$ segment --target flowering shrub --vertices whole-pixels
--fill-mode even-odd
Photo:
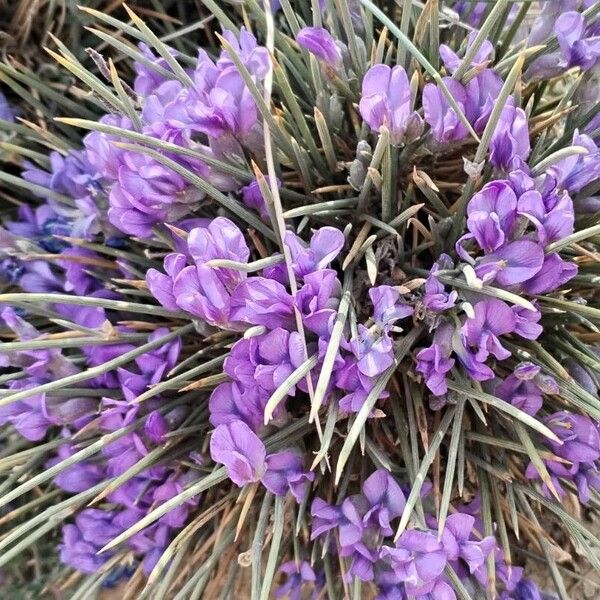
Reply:
[[[69,87],[33,79],[16,63],[1,66],[12,93],[0,96],[4,196],[14,200],[0,228],[2,431],[0,504],[13,527],[0,541],[2,566],[58,528],[62,531],[54,546],[64,566],[86,576],[77,598],[125,580],[127,591],[140,597],[357,598],[445,600],[490,597],[517,600],[543,598],[535,583],[524,571],[525,557],[540,553],[562,599],[570,581],[555,564],[585,554],[595,569],[598,540],[580,521],[580,504],[595,509],[600,503],[599,310],[597,306],[600,168],[598,75],[600,62],[599,3],[576,0],[553,2],[388,2],[337,0],[296,7],[289,1],[228,5],[205,1],[201,36],[194,27],[161,39],[129,8],[129,24],[88,8],[105,45],[127,55],[134,72],[93,50],[94,68],[87,70],[59,40],[53,57],[92,91],[72,102]],[[17,122],[16,92],[61,116],[56,123]],[[57,110],[57,89],[69,100]]]

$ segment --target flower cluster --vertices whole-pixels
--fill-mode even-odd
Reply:
[[[236,179],[216,170],[200,158],[234,160],[243,158],[245,150],[254,151],[260,148],[260,132],[257,106],[228,51],[224,49],[216,62],[204,51],[199,52],[196,68],[172,78],[158,75],[151,65],[167,69],[164,58],[156,57],[149,47],[141,46],[147,63],[136,63],[136,77],[133,88],[141,109],[135,123],[128,119],[108,115],[101,120],[106,124],[133,131],[179,146],[193,154],[169,153],[171,160],[188,167],[221,191],[239,190],[242,186]],[[111,224],[125,234],[146,238],[151,236],[153,226],[160,223],[173,223],[190,214],[205,195],[177,172],[150,156],[116,146],[117,136],[94,131],[83,140],[89,160],[98,174],[109,197],[108,217]],[[255,82],[261,82],[269,68],[268,55],[265,48],[258,46],[253,35],[243,28],[239,39],[230,32],[224,32],[225,39]]]
[[[72,495],[96,489],[98,494],[112,480],[127,473],[152,451],[163,444],[168,433],[182,423],[190,409],[183,405],[160,412],[161,398],[155,397],[143,404],[135,404],[136,398],[150,386],[158,384],[177,361],[181,345],[180,338],[160,344],[169,330],[157,329],[148,336],[148,340],[155,348],[137,357],[133,366],[117,368],[89,381],[79,396],[66,398],[35,390],[43,384],[64,377],[81,374],[82,370],[57,349],[26,350],[2,353],[3,365],[23,369],[23,376],[9,383],[8,388],[12,392],[32,391],[31,395],[0,408],[0,424],[11,423],[22,437],[34,442],[44,439],[50,431],[56,428],[62,441],[54,458],[46,463],[51,467],[69,459],[78,450],[71,440],[76,431],[94,429],[103,434],[110,435],[140,421],[143,430],[128,432],[103,445],[98,456],[89,461],[84,460],[62,469],[53,481],[57,487]],[[145,515],[154,507],[177,495],[194,477],[192,470],[185,471],[165,465],[136,470],[136,474],[106,496],[112,508],[87,508],[78,515],[75,522],[64,527],[61,559],[67,564],[86,573],[96,572],[110,557],[110,553],[98,555],[98,550]],[[189,510],[199,502],[196,496],[186,504],[170,511],[154,525],[143,530],[129,540],[129,546],[143,557],[144,570],[149,574],[174,534],[185,523]],[[87,364],[92,367],[136,348],[131,342],[85,348]],[[12,329],[20,341],[39,339],[39,333],[10,308],[5,308],[2,313],[3,323]],[[88,315],[86,322],[90,326],[99,315]],[[120,328],[120,335],[128,336],[127,329]],[[109,323],[104,317],[99,323]]]
[[[600,163],[599,93],[586,79],[598,76],[600,45],[594,7],[587,1],[542,2],[539,14],[515,3],[501,10],[490,2],[436,3],[430,29],[403,14],[398,26],[379,8],[366,18],[368,2],[326,0],[319,15],[274,1],[264,12],[255,2],[214,13],[229,29],[201,33],[206,46],[189,57],[186,43],[167,46],[134,15],[122,31],[142,40],[137,49],[112,40],[136,59],[131,88],[92,50],[100,74],[114,85],[114,92],[95,76],[84,77],[94,90],[90,111],[105,105],[109,112],[79,124],[89,129],[78,149],[55,133],[37,134],[44,152],[8,142],[10,170],[0,178],[26,194],[0,226],[0,381],[0,427],[15,455],[7,459],[15,498],[48,479],[59,500],[42,514],[62,526],[61,562],[106,584],[125,578],[153,586],[168,569],[179,569],[156,593],[218,596],[209,574],[221,564],[252,565],[252,594],[265,598],[278,577],[275,597],[341,598],[352,585],[382,600],[452,600],[469,592],[514,600],[542,598],[511,550],[513,536],[551,545],[550,534],[537,532],[536,518],[561,520],[566,509],[555,502],[569,494],[592,506],[600,499],[600,439],[597,252]],[[11,123],[16,112],[0,93],[0,122]],[[585,73],[571,93],[555,92],[576,73]],[[597,541],[577,530],[572,548]],[[81,74],[73,54],[64,62]]]
[[[448,569],[452,569],[457,575],[466,579],[474,576],[484,587],[488,582],[486,559],[494,556],[497,572],[507,592],[512,592],[522,577],[522,570],[506,568],[492,536],[481,536],[482,523],[476,512],[476,503],[458,508],[457,512],[447,517],[439,536],[436,518],[428,515],[422,527],[406,530],[393,541],[392,521],[401,515],[406,505],[404,491],[388,471],[379,468],[363,482],[361,493],[346,497],[340,505],[331,505],[319,498],[314,499],[311,509],[313,521],[311,539],[323,539],[325,547],[333,548],[332,535],[338,539],[340,556],[349,557],[350,566],[346,576],[349,581],[356,577],[365,582],[374,581],[379,591],[379,598],[387,599],[404,597],[456,599],[447,576]],[[432,486],[421,495],[425,498]]]

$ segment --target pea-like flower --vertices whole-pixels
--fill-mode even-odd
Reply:
[[[406,72],[402,66],[396,66],[392,68],[383,64],[377,64],[370,68],[363,79],[361,97],[359,108],[362,117],[373,131],[378,132],[385,126],[389,130],[391,143],[397,145],[416,138],[421,134],[423,127],[422,118],[412,110],[411,90]]]

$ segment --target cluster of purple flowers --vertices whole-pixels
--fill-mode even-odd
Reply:
[[[538,416],[560,441],[543,440],[552,456],[544,461],[555,489],[576,488],[584,504],[600,486],[600,426],[592,419],[563,410],[549,414],[543,398],[560,393],[559,385],[538,363],[526,362],[511,349],[516,341],[535,341],[543,334],[538,296],[557,292],[577,275],[577,265],[552,248],[574,232],[576,212],[587,213],[597,205],[571,198],[600,177],[600,154],[595,124],[574,132],[573,144],[587,149],[587,154],[567,154],[540,173],[531,165],[530,123],[515,97],[509,97],[491,135],[487,159],[493,177],[467,200],[464,230],[449,255],[437,255],[425,265],[425,279],[403,286],[383,273],[376,273],[377,285],[341,277],[340,258],[350,231],[327,225],[311,230],[308,241],[289,228],[283,234],[285,253],[273,255],[257,270],[254,259],[265,258],[263,248],[226,216],[200,218],[198,209],[211,201],[183,175],[149,154],[123,146],[127,139],[95,130],[84,138],[84,149],[51,153],[49,171],[27,162],[22,176],[43,200],[35,209],[25,205],[0,230],[0,275],[26,292],[62,293],[113,300],[122,298],[98,271],[113,268],[116,280],[146,276],[135,284],[176,317],[187,317],[202,335],[227,335],[223,377],[209,395],[210,457],[236,486],[259,483],[272,494],[305,504],[322,481],[309,469],[303,440],[272,449],[264,441],[271,432],[311,413],[316,382],[325,383],[322,406],[335,406],[342,418],[359,412],[370,397],[374,405],[389,395],[377,385],[396,362],[396,352],[407,329],[419,324],[425,340],[407,362],[413,379],[424,381],[434,411],[454,401],[451,385],[465,378],[530,416]],[[139,403],[139,397],[170,376],[179,361],[183,342],[178,337],[88,381],[78,397],[38,393],[0,408],[0,426],[10,423],[23,438],[36,443],[52,432],[64,441],[47,466],[57,465],[78,451],[77,431],[110,434],[128,428],[92,457],[60,471],[53,483],[69,494],[79,494],[128,473],[129,477],[92,508],[81,509],[63,531],[61,561],[85,573],[96,573],[112,555],[98,551],[158,506],[179,495],[192,481],[207,458],[184,447],[185,463],[164,461],[136,471],[136,466],[153,452],[177,446],[175,433],[192,411],[185,402],[170,403],[159,393]],[[440,533],[433,511],[393,539],[409,493],[387,469],[379,468],[362,482],[359,492],[333,504],[317,496],[311,502],[312,538],[348,564],[347,579],[374,583],[380,600],[454,600],[450,574],[455,573],[463,582],[488,586],[488,561],[493,562],[504,600],[541,597],[519,568],[507,564],[492,535],[486,537],[477,502],[452,507]],[[195,68],[173,71],[169,63],[142,43],[131,100],[136,115],[105,114],[101,122],[185,149],[163,155],[222,193],[234,193],[266,222],[270,215],[258,181],[241,181],[212,165],[248,163],[264,151],[259,110],[243,76],[247,74],[259,88],[271,69],[270,53],[243,27],[238,37],[225,31],[226,48],[215,58],[200,50]],[[491,65],[495,47],[486,40],[473,56],[468,77],[455,77],[464,59],[446,44],[439,48],[446,75],[442,84],[426,83],[420,95],[402,65],[373,64],[364,74],[358,108],[366,133],[388,134],[394,148],[420,141],[428,154],[453,150],[470,137],[463,116],[478,136],[484,133],[504,81]],[[136,327],[96,307],[86,309],[48,299],[51,319],[67,319],[83,332],[114,335],[119,342],[83,346],[79,362],[56,348],[0,351],[0,367],[20,370],[6,387],[16,393],[99,366],[135,349]],[[561,0],[559,12],[540,15],[526,39],[530,47],[556,34],[559,50],[532,62],[526,77],[551,77],[575,66],[585,70],[597,68],[600,46],[597,25],[586,25],[577,0]],[[148,575],[200,499],[197,495],[171,510],[125,542]],[[355,74],[348,47],[322,27],[303,27],[296,35],[297,44],[319,59],[329,80]],[[310,562],[297,560],[280,566],[286,580],[276,595],[300,598],[309,587],[314,597],[325,597],[324,576]],[[158,238],[174,251],[159,255],[163,266],[142,272],[124,259],[107,262],[91,243],[125,250]],[[3,327],[21,341],[43,339],[44,333],[27,322],[27,313],[9,307],[2,310]],[[590,394],[598,395],[598,375],[578,364],[568,365],[574,380]],[[455,3],[472,24],[480,21],[490,3]],[[549,496],[547,483],[532,462],[524,472]],[[158,343],[170,330],[156,327],[146,339]],[[14,117],[0,94],[0,120]],[[472,31],[464,46],[467,53],[477,38]],[[418,501],[429,502],[429,484]],[[463,115],[448,102],[447,89]],[[385,416],[378,407],[369,416]]]
[[[147,136],[180,146],[210,158],[245,162],[245,151],[253,152],[262,148],[257,105],[227,50],[223,50],[216,62],[200,50],[196,67],[183,75],[167,79],[145,64],[137,63],[134,88],[140,108],[139,123],[133,123],[128,118],[109,115],[100,120],[106,124],[140,132]],[[117,147],[115,136],[93,131],[84,140],[88,158],[101,178],[103,187],[109,197],[108,217],[112,225],[125,234],[146,238],[151,237],[153,226],[162,223],[174,223],[190,214],[203,199],[203,194],[181,175],[149,156]],[[261,82],[270,68],[267,50],[257,45],[254,36],[243,28],[238,39],[230,32],[224,32],[224,36],[255,82]],[[241,183],[209,166],[199,158],[183,156],[174,152],[170,157],[222,191],[240,190]],[[142,50],[151,63],[168,70],[169,66],[163,58],[157,58],[148,47],[142,45]]]
[[[410,141],[420,136],[423,130],[423,118],[412,109],[414,102],[405,70],[400,65],[391,69],[385,65],[374,65],[367,73],[363,81],[360,111],[363,118],[373,131],[379,132],[384,124],[390,131],[392,144]],[[477,134],[481,134],[486,126],[503,83],[501,78],[494,70],[486,67],[493,59],[494,50],[490,41],[485,41],[477,50],[469,67],[476,73],[465,84],[451,76],[442,77],[442,81],[467,120]],[[529,130],[525,111],[515,106],[511,96],[502,112],[491,139],[490,150],[490,163],[501,170],[515,169],[526,160],[530,152]],[[424,121],[429,126],[433,147],[463,141],[469,136],[468,130],[440,86],[433,83],[427,83],[423,89],[422,98]],[[450,75],[454,75],[462,63],[459,57],[449,46],[441,45],[440,54],[446,69]],[[466,52],[475,39],[475,33],[469,35]]]
[[[0,408],[0,424],[10,423],[26,440],[39,441],[56,432],[65,442],[47,463],[49,467],[62,462],[80,449],[71,439],[80,430],[108,434],[138,422],[139,428],[105,445],[97,456],[62,470],[54,479],[55,485],[69,494],[78,494],[124,474],[152,451],[165,443],[167,434],[182,423],[190,411],[184,404],[165,411],[158,411],[165,404],[159,395],[139,405],[133,400],[166,377],[178,360],[182,340],[177,339],[139,356],[131,365],[114,369],[85,382],[91,393],[65,399],[59,395],[38,393]],[[92,165],[87,151],[72,151],[65,155],[51,153],[50,172],[28,163],[23,178],[48,192],[39,192],[45,201],[34,209],[22,204],[15,221],[4,221],[5,229],[0,230],[2,241],[2,276],[27,292],[61,293],[117,300],[120,295],[104,287],[102,269],[114,269],[115,276],[130,279],[133,275],[125,261],[107,262],[97,252],[71,244],[71,240],[102,241],[108,246],[121,248],[129,242],[104,218],[108,203],[102,178]],[[110,557],[111,553],[97,554],[100,548],[138,521],[154,508],[180,493],[196,476],[193,469],[182,469],[175,464],[143,469],[109,494],[98,507],[81,510],[73,523],[64,526],[60,554],[63,562],[84,573],[95,573]],[[21,369],[23,375],[8,382],[7,388],[13,392],[23,391],[103,364],[136,348],[135,343],[116,342],[103,345],[82,346],[85,364],[74,362],[59,349],[41,349],[10,351],[0,353],[0,367]],[[154,524],[132,537],[127,544],[143,562],[144,572],[150,572],[177,531],[185,524],[190,508],[199,503],[197,497],[169,512]],[[113,325],[104,309],[56,302],[49,305],[58,315],[93,333],[113,332],[117,338],[135,334],[135,330],[121,325]],[[26,341],[43,338],[43,334],[28,323],[26,313],[6,306],[1,313],[3,325],[13,332],[17,340]],[[148,335],[148,342],[157,342],[170,331],[161,327]],[[37,252],[40,258],[35,260],[20,260],[23,251]],[[59,195],[73,203],[62,202]]]
[[[342,286],[335,271],[328,268],[345,244],[343,233],[331,227],[324,227],[314,232],[308,245],[292,232],[286,234],[285,242],[290,252],[293,275],[300,287],[294,295],[289,288],[288,274],[283,264],[265,268],[263,276],[247,276],[245,272],[235,268],[211,266],[221,259],[247,263],[249,250],[239,229],[225,218],[216,218],[206,227],[195,228],[188,233],[186,253],[169,254],[164,260],[165,274],[151,269],[147,276],[148,286],[155,297],[167,308],[183,310],[211,325],[235,331],[246,331],[253,327],[261,327],[234,344],[223,368],[232,380],[217,387],[210,398],[211,422],[216,426],[239,418],[256,431],[263,425],[265,405],[274,391],[309,357],[315,355],[318,362],[308,375],[316,382],[329,344],[340,300]],[[328,396],[337,395],[341,409],[347,412],[358,411],[381,373],[394,363],[394,345],[391,333],[398,330],[396,322],[412,315],[414,309],[403,302],[399,290],[383,284],[368,290],[374,311],[366,324],[358,324],[355,336],[347,329],[335,359]],[[285,421],[285,405],[279,405],[274,415],[280,425]],[[296,387],[307,393],[307,384],[305,378],[290,388],[289,395],[294,395]],[[306,344],[297,329],[296,314],[301,317]]]
[[[433,345],[418,353],[417,371],[422,373],[429,388],[437,397],[447,392],[446,375],[455,365],[454,355],[472,379],[486,382],[496,376],[487,363],[488,359],[505,360],[512,355],[502,344],[500,336],[515,335],[534,341],[542,332],[540,311],[533,305],[526,307],[483,295],[477,291],[487,284],[522,296],[548,293],[562,286],[577,273],[576,264],[564,260],[555,252],[545,250],[552,242],[565,238],[573,232],[574,213],[572,200],[565,189],[557,186],[555,178],[549,175],[536,182],[523,170],[511,172],[508,179],[489,182],[469,202],[467,208],[467,232],[456,242],[456,252],[461,261],[457,267],[473,285],[465,300],[471,304],[459,322],[451,316],[457,297],[446,293],[444,284],[439,280],[440,265],[448,272],[454,266],[449,258],[442,259],[432,270],[426,283],[423,303],[427,311],[436,315]],[[509,378],[498,392],[512,397],[520,386]],[[533,376],[522,369],[510,377],[524,381]],[[533,400],[528,412],[535,406],[539,409],[540,402]],[[537,386],[529,380],[529,388]],[[530,390],[534,397],[540,394]],[[520,397],[518,404],[526,402]]]
[[[76,452],[77,446],[71,440],[80,429],[110,434],[141,420],[141,429],[130,432],[103,446],[99,455],[90,460],[79,462],[61,471],[53,480],[56,486],[68,493],[77,494],[126,473],[151,451],[165,443],[167,433],[182,423],[189,411],[185,405],[174,407],[164,414],[158,410],[164,403],[159,396],[138,405],[133,401],[151,386],[159,382],[177,362],[182,341],[178,338],[138,357],[133,366],[118,368],[88,382],[90,394],[66,399],[41,392],[0,408],[0,424],[11,423],[22,437],[34,442],[44,439],[52,429],[64,440],[55,457],[47,462],[48,467],[58,464]],[[64,525],[61,559],[67,564],[86,573],[93,573],[111,557],[110,553],[96,554],[101,547],[139,520],[155,507],[180,493],[186,485],[196,478],[193,471],[165,465],[142,470],[108,495],[106,507],[86,509],[79,513],[74,524]],[[81,368],[68,358],[58,349],[8,351],[0,354],[1,366],[22,369],[23,376],[7,384],[11,391],[23,391],[57,379],[81,372]],[[197,497],[176,508],[129,540],[129,547],[143,558],[143,568],[147,574],[151,571],[176,531],[185,523],[190,508],[198,503]],[[84,347],[88,367],[92,367],[134,349],[134,344],[117,343],[110,345]],[[1,319],[22,342],[39,338],[39,333],[10,308],[4,308]],[[99,327],[108,322],[100,308],[80,315],[88,326]],[[169,331],[165,329],[156,329],[148,338],[149,342],[158,341]],[[111,395],[99,398],[94,391],[99,389]],[[120,333],[126,333],[126,328],[119,326]]]
[[[377,597],[384,600],[411,598],[454,600],[456,596],[447,576],[447,570],[452,569],[461,578],[468,580],[473,576],[484,588],[488,583],[486,560],[490,555],[495,559],[497,575],[504,588],[503,597],[508,598],[522,580],[522,568],[507,566],[493,537],[482,536],[483,525],[479,515],[479,503],[475,501],[468,505],[461,506],[447,518],[440,536],[435,518],[427,515],[422,527],[407,529],[392,543],[395,531],[391,523],[402,514],[406,503],[405,491],[387,470],[379,469],[366,479],[359,494],[346,497],[340,505],[331,505],[320,498],[315,498],[310,509],[313,520],[311,539],[322,539],[325,548],[348,558],[351,564],[346,575],[349,582],[355,577],[363,581],[374,582],[379,592]],[[430,484],[422,493],[424,500],[432,489]]]
[[[133,278],[133,273],[121,258],[111,264],[94,251],[72,244],[72,240],[103,243],[116,248],[128,248],[128,236],[150,237],[154,223],[174,222],[190,233],[187,245],[174,235],[174,245],[187,253],[173,258],[172,275],[176,274],[177,260],[223,258],[248,260],[248,251],[240,231],[228,220],[181,220],[201,198],[190,184],[158,162],[115,145],[115,137],[94,131],[84,139],[85,150],[51,154],[49,171],[27,162],[22,177],[37,188],[43,201],[36,209],[22,204],[16,220],[3,222],[1,271],[4,279],[28,292],[61,293],[118,300],[119,294],[105,288],[100,269],[114,269],[116,277]],[[182,340],[176,339],[138,357],[131,366],[119,367],[89,381],[90,396],[65,399],[42,392],[0,408],[0,424],[11,423],[24,438],[37,442],[56,430],[65,441],[48,465],[58,464],[79,449],[69,439],[80,429],[109,434],[138,422],[142,426],[104,446],[98,456],[61,471],[54,483],[68,493],[77,494],[125,473],[152,451],[164,445],[170,431],[179,427],[190,410],[184,405],[161,411],[164,401],[159,394],[140,404],[135,399],[164,378],[177,363]],[[257,108],[227,50],[215,62],[201,51],[197,68],[188,74],[193,85],[165,78],[144,64],[136,63],[135,89],[143,133],[215,157],[231,159],[257,147],[258,131]],[[108,495],[101,506],[80,511],[74,523],[65,526],[61,555],[63,562],[88,574],[97,571],[112,554],[96,554],[100,548],[161,504],[180,493],[196,477],[193,469],[183,469],[175,464],[145,468]],[[76,364],[57,349],[4,352],[0,354],[1,366],[22,369],[24,376],[9,381],[8,389],[16,393],[102,364],[136,348],[132,343],[116,343],[81,347],[86,364]],[[190,508],[199,502],[197,497],[176,508],[128,540],[128,545],[143,561],[144,571],[149,574],[176,531],[184,525]],[[214,306],[220,289],[214,290],[206,279],[208,268],[190,280],[190,266],[181,279],[183,288],[174,287],[183,308],[213,324],[221,323],[226,308]],[[267,459],[270,469],[264,480],[266,487],[282,495],[287,485],[300,500],[311,474],[301,473],[302,457],[290,451],[271,454]],[[107,327],[125,338],[136,331],[111,323],[104,310],[57,302],[50,305],[59,315],[90,331],[104,332]],[[265,76],[269,64],[266,49],[258,47],[253,36],[243,29],[238,39],[227,31],[223,34],[257,82]],[[42,335],[11,307],[3,309],[2,321],[20,341],[35,340]],[[175,155],[175,159],[208,179],[221,190],[241,189],[241,183],[212,171],[203,162]],[[100,120],[106,124],[133,130],[139,129],[129,119],[110,114]],[[149,61],[164,70],[170,67],[143,44],[139,47]],[[220,270],[221,279],[230,287],[239,282],[233,270]],[[204,304],[209,315],[198,304],[200,296],[193,286],[201,281],[208,296]],[[156,342],[169,331],[157,328],[147,339]],[[13,114],[2,96],[3,118],[12,119]],[[24,251],[38,253],[39,260],[21,260]],[[99,399],[98,388],[108,395]]]
[[[564,491],[560,483],[561,479],[575,484],[578,492],[579,498],[582,503],[589,503],[591,490],[600,491],[600,424],[592,419],[566,411],[561,411],[547,416],[544,420],[546,425],[555,433],[560,442],[549,440],[547,442],[549,449],[557,458],[544,461],[550,475],[554,487],[560,495],[564,495]],[[524,473],[530,479],[540,479],[540,474],[531,462]],[[551,495],[546,483],[542,483],[542,490],[547,495]]]

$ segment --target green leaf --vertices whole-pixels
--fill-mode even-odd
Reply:
[[[463,435],[463,416],[466,399],[461,395],[457,402],[450,442],[446,464],[446,471],[441,501],[440,502],[438,521],[438,537],[441,538],[449,508],[453,486],[459,446]]]
[[[173,76],[183,83],[186,87],[194,88],[194,82],[172,54],[169,49],[144,22],[141,18],[136,15],[125,3],[123,6],[129,16],[144,37],[145,41],[157,51],[173,71]]]
[[[408,524],[416,503],[420,497],[420,492],[430,467],[434,460],[451,422],[455,415],[456,407],[449,407],[444,414],[437,430],[430,440],[430,444],[412,483],[411,490],[406,502],[394,540],[396,542],[405,530]]]
[[[317,383],[311,405],[310,418],[311,422],[318,418],[318,413],[320,409],[329,385],[334,366],[342,339],[348,311],[351,299],[351,293],[352,277],[347,275],[344,284],[344,288],[325,354]]]
[[[563,443],[552,431],[541,422],[507,402],[496,397],[463,384],[449,380],[448,385],[449,389],[463,394],[490,405],[534,429],[543,435],[559,444]]]
[[[521,423],[514,423],[514,428],[530,459],[536,469],[542,480],[556,499],[560,502],[560,497],[544,462],[537,451],[527,431]]]
[[[283,535],[285,515],[285,505],[283,496],[277,496],[275,499],[275,505],[273,517],[273,526],[270,549],[265,570],[263,577],[259,596],[260,600],[268,600],[271,594],[272,585],[276,570],[279,564],[278,560],[281,543]]]
[[[31,305],[40,304],[52,304],[57,303],[84,306],[92,306],[115,310],[140,314],[144,314],[174,318],[183,318],[190,319],[191,315],[182,311],[180,312],[174,312],[159,306],[144,304],[132,303],[127,301],[62,294],[26,293],[22,292],[20,293],[12,293],[0,294],[0,302],[9,304],[17,302],[23,302]]]
[[[316,354],[307,359],[288,376],[271,395],[265,406],[264,413],[264,421],[265,425],[269,423],[276,408],[285,397],[289,395],[290,389],[302,380],[318,362],[318,355]]]
[[[267,491],[264,497],[259,515],[256,529],[251,548],[251,571],[252,575],[251,586],[251,600],[259,600],[261,597],[261,562],[262,554],[270,513],[271,506],[273,498],[273,494]]]

